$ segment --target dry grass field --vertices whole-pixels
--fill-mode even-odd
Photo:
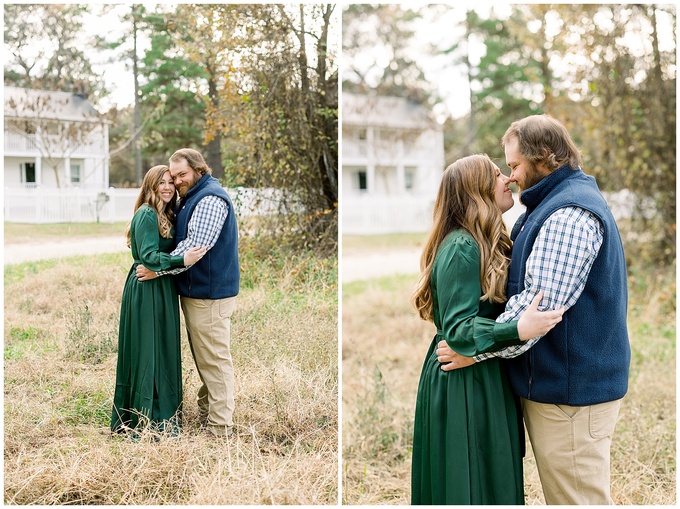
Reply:
[[[432,325],[420,320],[408,302],[418,276],[395,276],[343,285],[342,300],[342,391],[343,503],[353,505],[410,504],[410,470],[414,407],[418,381],[425,354],[435,331]],[[630,269],[629,329],[632,351],[629,391],[624,401],[614,437],[612,452],[612,495],[615,503],[621,505],[675,505],[676,501],[676,328],[676,300],[675,267],[663,271]],[[526,504],[531,505],[545,504],[530,449],[524,462]],[[350,239],[349,246],[360,251],[357,239]],[[373,239],[367,241],[372,246],[385,244]]]
[[[337,259],[327,260],[279,254],[260,260],[245,247],[241,260],[243,273],[242,287],[232,325],[232,349],[236,372],[235,436],[225,439],[210,439],[198,431],[195,396],[200,382],[183,332],[184,428],[179,438],[144,433],[138,443],[108,433],[115,377],[118,317],[121,292],[131,261],[129,254],[78,257],[7,266],[5,270],[4,387],[4,503],[9,504],[136,504],[201,505],[338,504],[338,459]]]

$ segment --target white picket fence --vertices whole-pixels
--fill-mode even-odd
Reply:
[[[362,235],[427,232],[431,227],[434,202],[434,198],[430,199],[406,195],[400,196],[379,196],[361,195],[363,196],[342,197],[341,202],[342,232],[347,234]],[[503,215],[504,220],[510,228],[524,209],[515,196],[515,206]]]
[[[139,194],[139,189],[119,188],[111,188],[104,190],[93,190],[73,188],[63,189],[33,188],[12,188],[6,187],[4,195],[4,218],[5,222],[30,223],[95,222],[125,222],[131,219],[135,202]],[[282,191],[275,189],[236,188],[227,190],[239,216],[277,213],[282,211],[283,195]]]
[[[379,196],[366,194],[358,196],[343,196],[340,203],[342,234],[366,235],[373,234],[423,232],[429,230],[431,224],[434,201],[408,195],[398,196]]]
[[[340,201],[342,222],[341,226],[343,234],[365,235],[399,233],[426,232],[431,227],[434,198],[430,199],[408,195],[392,196],[366,195],[343,196]],[[617,220],[631,217],[633,208],[636,203],[636,196],[626,189],[615,192],[604,192],[603,194]],[[504,214],[503,218],[508,228],[512,227],[525,208],[519,201],[518,196],[514,194],[515,206]],[[652,203],[647,200],[644,205],[644,212],[647,217],[653,217],[655,210]]]
[[[66,189],[31,188],[6,188],[4,195],[4,220],[8,222],[27,223],[96,222],[126,222],[131,218],[135,201],[139,193],[139,189],[111,188],[102,191],[72,188]],[[343,196],[340,202],[342,232],[350,234],[377,234],[428,231],[431,225],[434,200],[407,195],[399,196]],[[239,188],[227,190],[239,216],[273,214],[291,211],[291,199],[285,200],[283,191],[276,189]],[[616,219],[630,217],[635,198],[628,190],[605,194]],[[505,223],[511,226],[523,209],[515,196],[516,205],[504,215]],[[654,215],[653,206],[648,206],[647,215]]]

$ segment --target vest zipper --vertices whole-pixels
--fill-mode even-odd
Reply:
[[[533,349],[529,349],[528,368],[528,372],[529,370],[528,379],[528,390],[527,399],[531,399],[531,391],[533,374],[532,371]]]

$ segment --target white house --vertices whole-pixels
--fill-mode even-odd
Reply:
[[[35,90],[4,86],[4,183],[7,195],[11,188],[77,188],[95,190],[106,190],[109,185],[109,157],[108,124],[85,97],[76,93]]]
[[[431,224],[432,209],[444,167],[443,131],[441,126],[433,120],[427,108],[399,97],[372,96],[343,93],[342,100],[342,189],[341,208],[343,233],[364,234],[427,231]]]

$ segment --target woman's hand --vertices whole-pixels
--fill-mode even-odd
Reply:
[[[538,311],[538,306],[543,296],[543,291],[540,291],[533,300],[530,305],[524,312],[518,321],[517,328],[520,340],[524,341],[545,334],[553,328],[560,322],[565,311],[564,307],[557,310]]]
[[[444,371],[451,371],[455,369],[463,368],[471,365],[475,363],[474,358],[462,356],[450,348],[448,344],[445,340],[441,340],[437,345],[437,349],[436,352],[438,361],[442,364],[441,369]]]
[[[184,266],[189,266],[194,264],[198,261],[205,255],[207,251],[207,247],[193,247],[186,251],[184,255]]]

